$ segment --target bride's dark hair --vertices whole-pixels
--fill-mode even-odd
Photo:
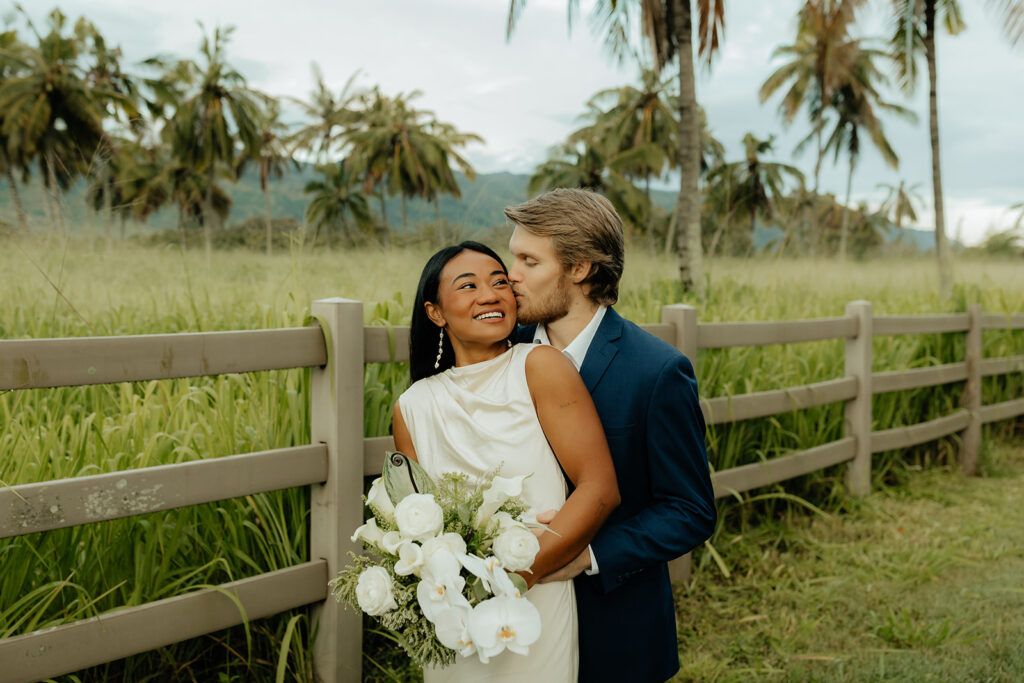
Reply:
[[[464,241],[459,244],[445,247],[437,252],[426,262],[419,281],[412,313],[410,332],[410,374],[411,382],[440,373],[454,365],[454,351],[448,336],[444,334],[442,343],[443,349],[439,366],[435,369],[440,329],[426,315],[425,302],[437,303],[441,271],[447,263],[460,253],[467,250],[482,253],[496,260],[507,275],[507,269],[501,258],[491,249],[485,245],[475,241]]]

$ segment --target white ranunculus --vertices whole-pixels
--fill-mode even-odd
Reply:
[[[436,503],[432,494],[408,494],[395,508],[395,521],[402,536],[408,539],[424,542],[430,538],[435,536],[443,529],[443,509]]]
[[[476,651],[476,647],[469,632],[468,624],[472,609],[467,600],[464,604],[452,605],[438,613],[435,625],[435,632],[438,639],[442,644],[464,657],[472,656]]]
[[[494,541],[492,551],[506,570],[511,571],[529,570],[540,548],[539,542],[536,536],[524,526],[518,525],[507,528]]]
[[[498,559],[493,556],[486,558],[463,554],[458,557],[459,562],[471,573],[481,579],[484,589],[495,595],[504,595],[518,597],[520,594]]]
[[[422,546],[423,550],[424,560],[428,560],[436,552],[440,550],[445,550],[457,556],[465,553],[467,549],[466,542],[459,534],[453,533],[445,533],[429,539]]]
[[[368,568],[361,573],[358,579],[356,589],[357,602],[362,610],[372,616],[379,616],[397,607],[392,590],[392,580],[387,570],[382,567],[376,566]]]
[[[492,516],[505,501],[512,497],[521,495],[523,482],[528,475],[521,475],[513,478],[507,478],[495,476],[489,487],[483,493],[483,502],[474,517],[474,526],[478,528],[484,528],[490,520]]]
[[[394,570],[397,575],[404,576],[412,574],[418,575],[425,562],[424,554],[420,546],[416,543],[412,541],[404,541],[400,546],[398,551],[399,559],[395,565]]]
[[[361,540],[371,545],[379,547],[384,535],[381,529],[377,526],[375,518],[371,517],[367,522],[357,528],[351,539],[354,542]]]
[[[469,617],[468,630],[481,662],[487,664],[490,658],[499,654],[506,649],[519,654],[528,654],[528,649],[541,635],[541,618],[535,606],[525,598],[517,598],[506,596],[499,596],[483,601],[474,607]]]
[[[421,580],[417,585],[417,600],[425,617],[433,623],[441,612],[453,605],[468,604],[462,593],[466,580],[461,574],[460,562],[450,552],[439,550],[427,561],[420,574]]]
[[[405,541],[398,531],[389,531],[383,534],[380,544],[380,547],[387,552],[391,554],[397,554],[400,547]]]
[[[385,520],[390,521],[394,520],[395,507],[388,495],[385,489],[382,477],[377,477],[371,484],[367,497],[367,504],[375,514],[379,514]]]

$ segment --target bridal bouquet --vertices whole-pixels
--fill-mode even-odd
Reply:
[[[365,500],[372,514],[351,538],[362,542],[366,555],[358,556],[329,583],[335,596],[373,617],[391,633],[418,666],[448,666],[458,657],[477,656],[483,664],[506,649],[524,655],[541,634],[540,613],[524,596],[526,584],[520,575],[508,573],[530,569],[540,545],[522,518],[527,508],[520,497],[524,477],[504,478],[492,471],[480,483],[471,483],[466,474],[446,473],[434,482],[418,464],[399,452],[388,453],[382,477],[373,481]]]

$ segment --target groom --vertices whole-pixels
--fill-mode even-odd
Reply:
[[[679,351],[620,317],[614,310],[624,259],[623,224],[610,203],[600,195],[582,189],[557,189],[504,212],[515,225],[509,246],[515,261],[509,271],[518,306],[517,341],[550,344],[563,351],[578,368],[600,415],[617,474],[621,503],[581,555],[546,580],[574,578],[579,615],[580,682],[665,681],[679,669],[674,607],[667,563],[701,544],[714,530],[716,511],[704,443],[705,428],[692,365]]]

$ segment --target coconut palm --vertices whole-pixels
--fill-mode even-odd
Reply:
[[[461,191],[454,173],[453,165],[470,181],[475,181],[476,173],[469,161],[455,149],[474,142],[483,142],[483,138],[475,134],[458,131],[452,124],[432,120],[427,129],[428,140],[433,149],[429,157],[430,161],[429,165],[432,181],[425,187],[424,198],[434,203],[436,221],[440,221],[439,194],[447,194],[457,199],[461,197]]]
[[[28,230],[27,215],[20,194],[15,174],[19,173],[26,177],[28,173],[28,165],[9,152],[7,136],[3,132],[3,112],[0,112],[0,168],[7,180],[9,186],[12,202],[16,211],[18,223],[21,230]],[[13,30],[0,32],[0,56],[18,44],[17,32]],[[7,80],[16,73],[10,61],[6,59],[0,59],[0,90]]]
[[[933,206],[935,217],[935,239],[939,269],[940,293],[947,298],[952,293],[952,270],[945,228],[944,202],[941,173],[937,102],[936,28],[939,23],[944,24],[949,35],[956,35],[966,28],[957,0],[891,0],[894,29],[891,44],[897,66],[898,82],[906,92],[912,93],[916,86],[919,60],[922,56],[927,64],[929,91],[929,129],[932,163]],[[1024,45],[1024,0],[989,0],[988,4],[1000,18],[1002,30],[1012,45]]]
[[[64,234],[64,222],[58,194],[58,187],[68,188],[73,178],[83,170],[105,136],[103,125],[106,104],[112,102],[128,103],[127,98],[104,85],[89,82],[80,59],[86,47],[80,37],[87,22],[79,20],[77,30],[66,36],[67,17],[55,9],[48,16],[48,33],[41,35],[26,17],[35,45],[16,42],[0,52],[0,57],[11,72],[0,88],[0,111],[4,112],[1,133],[7,140],[8,162],[27,163],[38,158],[43,183],[47,191],[47,209],[60,234]]]
[[[370,224],[370,214],[366,197],[357,189],[361,179],[352,171],[350,162],[345,161],[335,164],[323,164],[316,167],[317,172],[323,175],[323,179],[307,182],[303,193],[313,195],[305,211],[305,218],[315,227],[314,243],[321,228],[325,228],[330,242],[330,232],[335,229],[344,235],[349,244],[354,243],[355,237],[348,219],[348,215],[355,219],[357,226],[362,227]]]
[[[875,187],[887,190],[887,195],[879,208],[879,212],[890,218],[898,229],[902,228],[904,219],[914,222],[918,220],[915,204],[919,205],[924,202],[917,190],[920,185],[916,183],[908,188],[902,179],[898,185],[880,183]]]
[[[832,151],[835,161],[841,152],[847,155],[849,165],[844,216],[841,229],[838,255],[841,260],[845,260],[849,220],[849,209],[852,187],[852,179],[861,150],[861,132],[865,132],[886,163],[893,168],[898,168],[899,161],[898,156],[884,132],[876,111],[886,111],[916,121],[912,112],[903,107],[882,100],[878,88],[888,83],[887,79],[876,67],[875,60],[885,56],[881,51],[866,48],[857,50],[849,69],[848,79],[844,81],[836,88],[828,105],[836,115],[835,125],[824,146],[825,152]]]
[[[299,128],[292,136],[291,143],[298,149],[304,149],[314,154],[317,162],[323,164],[347,127],[356,122],[358,115],[356,108],[364,93],[354,87],[354,83],[359,74],[358,71],[349,77],[339,94],[335,95],[325,83],[323,74],[318,64],[314,61],[311,66],[315,87],[307,101],[295,98],[288,98],[301,108],[303,116],[311,122]]]
[[[240,176],[245,166],[250,160],[254,160],[258,165],[260,188],[264,198],[265,214],[264,219],[266,235],[266,256],[272,255],[272,202],[270,194],[270,179],[275,178],[280,179],[289,166],[297,170],[298,165],[293,156],[292,149],[286,141],[287,128],[280,118],[280,104],[275,100],[269,99],[260,114],[258,121],[259,135],[258,144],[253,156],[241,155],[235,176]]]
[[[701,239],[699,181],[701,169],[699,108],[696,101],[695,86],[692,14],[690,0],[639,0],[632,2],[617,0],[598,0],[593,12],[604,34],[608,48],[620,57],[630,52],[631,28],[638,19],[646,43],[653,58],[655,72],[660,72],[673,58],[677,58],[679,83],[678,110],[679,134],[677,139],[680,186],[673,221],[683,229],[676,230],[680,278],[684,288],[701,290],[703,283]],[[725,21],[724,0],[694,0],[698,22],[698,55],[709,66],[719,49]],[[510,0],[507,27],[507,38],[511,35],[517,21],[526,5],[526,0]],[[570,19],[577,5],[576,0],[568,0]]]
[[[707,181],[709,196],[719,203],[719,209],[724,210],[708,251],[709,257],[712,256],[724,230],[736,217],[743,216],[748,221],[749,231],[753,235],[758,217],[768,220],[772,219],[777,201],[784,196],[787,180],[795,182],[798,186],[803,187],[804,177],[800,170],[789,164],[763,161],[762,156],[773,150],[774,135],[762,140],[748,132],[743,139],[745,158],[739,161],[721,164],[709,171]]]
[[[185,76],[186,98],[179,104],[170,120],[168,129],[174,153],[182,165],[192,165],[205,179],[203,220],[204,236],[208,264],[211,258],[214,223],[220,220],[222,215],[215,205],[215,183],[219,174],[232,179],[239,147],[244,155],[256,156],[259,148],[261,104],[267,100],[265,96],[247,87],[245,78],[226,62],[226,47],[234,27],[216,27],[211,36],[203,35],[200,48],[202,63],[188,61],[170,66],[167,73],[173,76]]]

